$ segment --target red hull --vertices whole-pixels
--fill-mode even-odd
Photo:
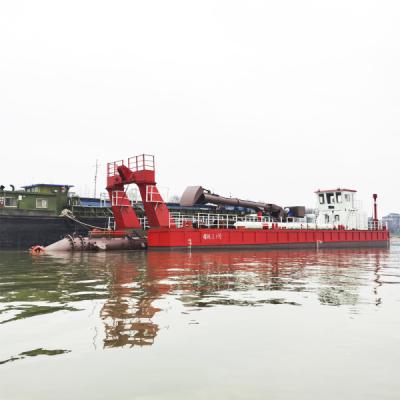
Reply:
[[[389,232],[386,230],[284,230],[276,229],[270,230],[236,229],[212,229],[176,228],[160,228],[148,230],[148,248],[203,248],[256,247],[268,247],[273,248],[282,247],[286,248],[295,247],[340,247],[344,246],[348,247],[369,246],[386,246],[389,241]]]

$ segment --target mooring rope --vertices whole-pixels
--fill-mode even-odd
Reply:
[[[101,230],[108,231],[110,230],[107,228],[100,227],[89,224],[83,222],[78,220],[73,214],[71,210],[67,209],[63,209],[61,212],[60,216],[65,217],[85,227],[87,227]]]

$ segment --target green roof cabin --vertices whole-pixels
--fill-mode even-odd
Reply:
[[[0,185],[0,215],[19,215],[23,214],[28,215],[58,215],[64,207],[65,208],[68,202],[68,195],[69,189],[74,185],[46,184],[35,184],[27,186],[23,186],[21,190],[15,190],[14,186],[10,185],[11,190],[6,190],[5,186]]]

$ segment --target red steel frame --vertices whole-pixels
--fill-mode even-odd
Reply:
[[[155,177],[155,164],[153,155],[142,154],[128,159],[127,165],[121,160],[113,162],[107,164],[107,188],[112,206],[112,210],[115,220],[116,230],[140,229],[141,227],[139,220],[124,189],[126,185],[134,183],[138,186],[149,225],[152,227],[166,227],[170,226],[170,216],[169,211],[160,194],[156,186]],[[118,203],[113,202],[116,198]]]

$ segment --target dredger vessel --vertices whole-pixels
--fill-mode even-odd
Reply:
[[[45,251],[62,251],[151,249],[156,250],[214,248],[218,249],[235,248],[302,248],[387,246],[390,238],[388,229],[377,219],[377,195],[373,194],[374,202],[374,217],[369,221],[355,197],[356,191],[352,189],[340,188],[316,191],[317,205],[313,221],[309,221],[305,213],[305,207],[301,206],[282,207],[274,204],[237,199],[214,194],[200,186],[189,186],[181,197],[181,207],[210,203],[228,206],[243,207],[244,210],[253,210],[251,214],[237,213],[171,213],[158,190],[155,179],[155,164],[153,155],[142,154],[128,159],[116,161],[107,164],[107,188],[115,221],[115,230],[94,230],[86,237],[71,235],[45,248],[36,245],[32,250],[33,254]],[[139,220],[126,193],[125,187],[130,184],[137,184],[147,218],[146,227]]]

